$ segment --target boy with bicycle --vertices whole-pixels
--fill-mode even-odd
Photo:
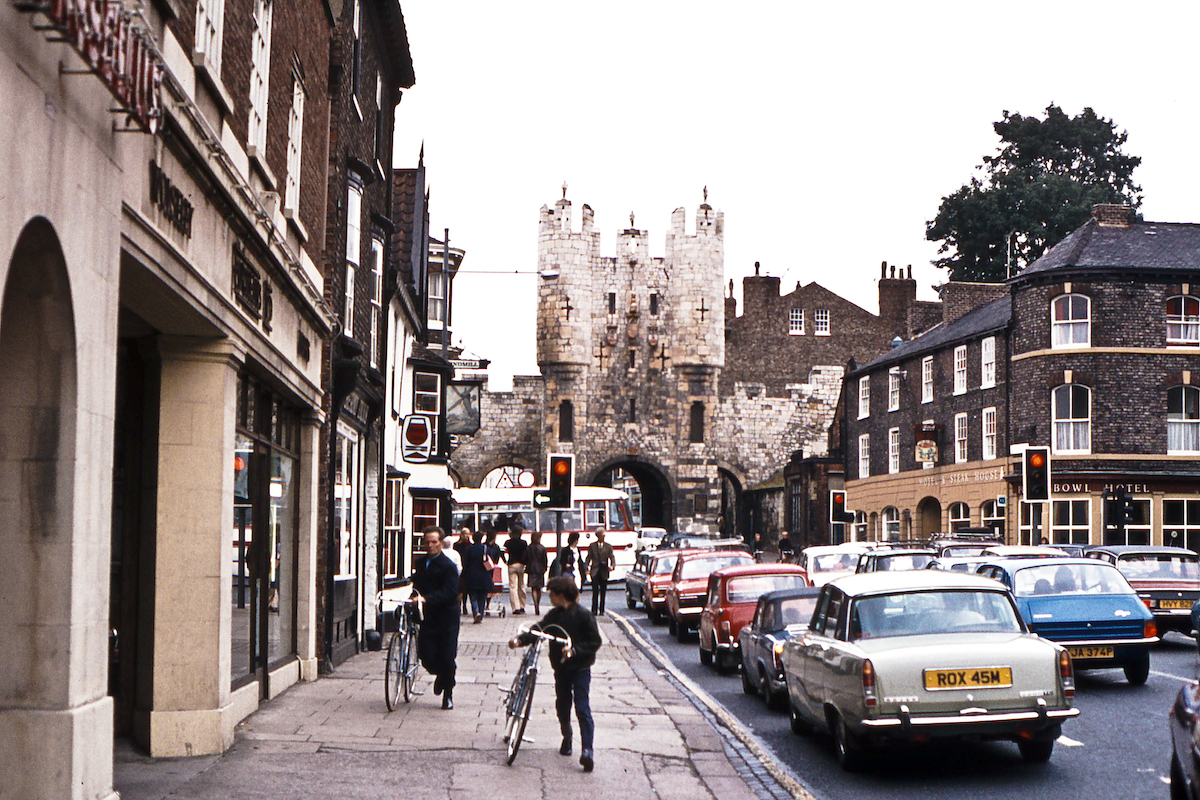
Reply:
[[[560,576],[548,580],[546,587],[553,607],[537,626],[546,633],[558,628],[569,636],[572,645],[569,649],[559,642],[550,642],[550,660],[555,674],[556,710],[563,736],[559,754],[570,755],[572,751],[571,705],[574,705],[579,724],[582,748],[580,762],[585,772],[593,771],[594,764],[594,725],[589,700],[591,668],[594,662],[601,640],[595,616],[578,604],[579,590],[571,576]],[[510,640],[509,648],[531,645],[535,637],[525,632]]]

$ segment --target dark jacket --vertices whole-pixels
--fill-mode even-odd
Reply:
[[[505,541],[504,548],[504,559],[506,563],[510,565],[519,564],[527,564],[527,555],[529,544],[520,538],[510,538]]]
[[[479,543],[468,547],[464,559],[465,587],[467,591],[490,591],[493,587],[492,573],[485,568],[483,562],[487,549],[485,544]]]
[[[435,558],[425,556],[417,560],[412,579],[413,587],[425,600],[423,611],[425,623],[435,625],[447,625],[452,621],[456,628],[459,620],[458,607],[458,571],[453,561],[443,553]]]
[[[539,543],[529,545],[526,551],[527,574],[531,575],[535,574],[544,576],[548,566],[547,560],[548,556],[545,546]]]
[[[570,637],[575,651],[571,658],[564,661],[562,657],[563,646],[556,642],[551,642],[549,652],[551,664],[556,673],[567,673],[589,668],[594,664],[601,640],[596,619],[588,610],[577,602],[566,608],[554,606],[537,625],[539,629],[549,634],[561,636],[564,630]],[[518,637],[522,644],[531,644],[536,638],[526,632]]]

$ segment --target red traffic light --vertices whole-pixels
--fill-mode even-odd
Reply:
[[[1032,467],[1037,467],[1039,468],[1045,465],[1046,459],[1042,452],[1032,452],[1029,458],[1029,462]]]
[[[564,459],[556,459],[553,465],[553,470],[556,475],[563,476],[569,474],[571,468],[569,460]]]
[[[834,493],[833,498],[833,502],[837,505],[844,505],[845,498],[843,494],[838,493]]]

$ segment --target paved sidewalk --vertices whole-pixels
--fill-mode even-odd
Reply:
[[[455,710],[443,711],[424,672],[417,688],[427,693],[389,714],[383,698],[384,652],[363,653],[342,664],[333,675],[293,687],[240,724],[236,744],[223,755],[181,759],[152,759],[118,745],[114,780],[123,800],[226,798],[431,798],[543,798],[579,796],[695,800],[752,800],[782,796],[781,787],[763,783],[744,759],[745,750],[721,733],[661,669],[656,668],[611,619],[600,619],[604,642],[593,670],[591,698],[596,725],[596,771],[585,775],[578,763],[578,730],[572,758],[557,755],[560,736],[554,709],[553,676],[545,656],[526,738],[512,768],[504,763],[502,690],[510,685],[521,654],[505,646],[520,624],[535,617],[486,618],[477,626],[465,617],[460,638]]]

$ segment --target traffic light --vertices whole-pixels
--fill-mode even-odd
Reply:
[[[1124,487],[1117,489],[1116,493],[1117,510],[1123,525],[1127,526],[1135,523],[1134,510],[1134,501],[1132,497],[1126,489]]]
[[[1045,501],[1050,499],[1051,476],[1049,447],[1029,447],[1024,451],[1023,466],[1023,496],[1025,501]]]
[[[574,483],[574,456],[569,454],[550,454],[548,464],[548,484],[549,508],[568,510],[572,508],[572,495]]]
[[[843,490],[830,490],[830,523],[854,523],[854,513],[846,509],[846,492]]]

